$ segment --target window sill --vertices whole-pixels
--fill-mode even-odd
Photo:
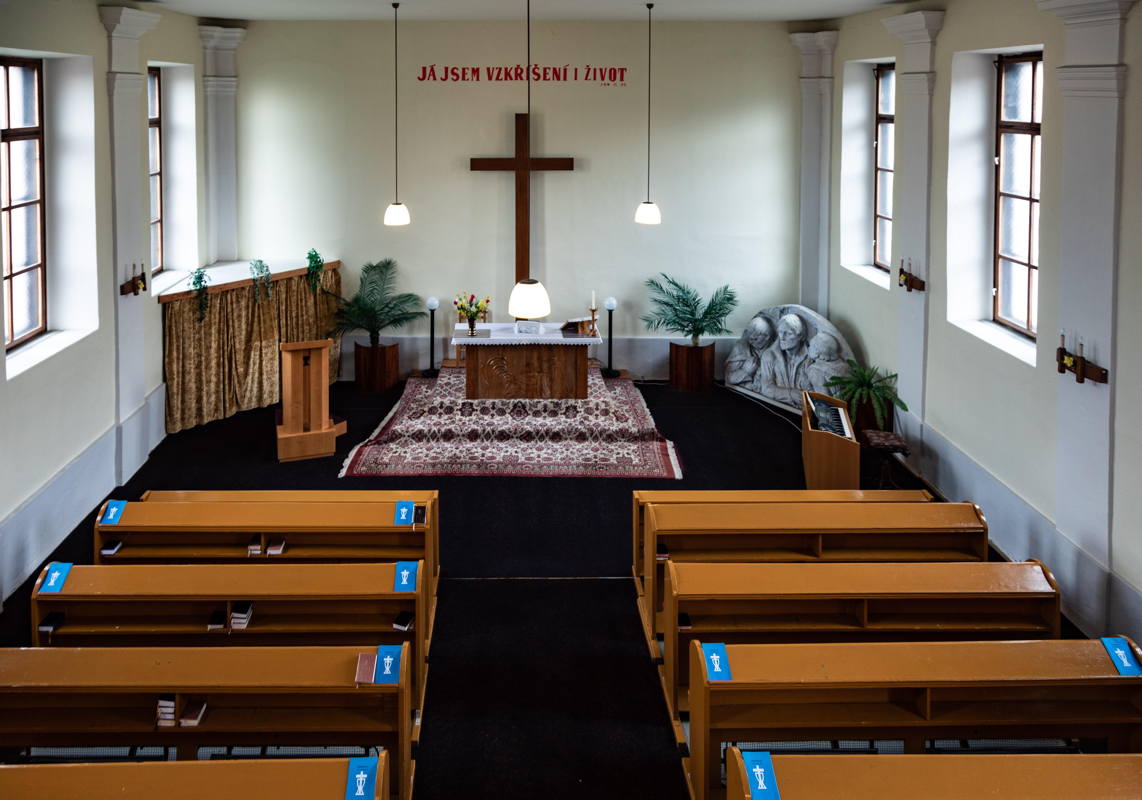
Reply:
[[[167,268],[157,275],[151,277],[151,294],[156,297],[171,289],[178,284],[189,279],[191,273],[187,271]]]
[[[60,330],[51,331],[20,347],[5,357],[6,379],[11,380],[45,361],[86,337],[93,330]]]
[[[1035,342],[1013,332],[1001,325],[988,320],[949,320],[955,325],[970,334],[990,345],[1033,367],[1037,365],[1037,347]]]
[[[863,279],[872,283],[887,291],[890,286],[890,274],[882,269],[869,265],[846,265],[842,264],[842,267]]]

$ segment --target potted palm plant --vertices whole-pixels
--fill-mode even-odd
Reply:
[[[356,382],[360,390],[371,392],[383,391],[396,383],[399,377],[399,344],[380,346],[380,333],[383,329],[400,327],[415,319],[426,316],[425,312],[418,309],[421,303],[417,295],[410,293],[393,294],[397,265],[393,258],[363,265],[358,291],[349,299],[337,298],[338,306],[334,314],[334,327],[331,333],[337,335],[363,330],[369,333],[368,347],[356,342],[354,356]]]
[[[858,432],[869,429],[891,430],[893,418],[893,405],[906,412],[909,408],[898,396],[895,389],[897,374],[884,375],[876,366],[863,366],[848,358],[849,374],[833,376],[825,384],[835,397],[848,403],[854,426]]]
[[[689,346],[670,342],[670,388],[688,391],[704,390],[713,386],[714,370],[714,344],[700,345],[702,335],[726,334],[731,332],[724,324],[727,317],[737,305],[736,293],[727,285],[717,288],[705,304],[696,291],[662,273],[661,280],[653,278],[647,280],[652,311],[641,318],[650,331],[662,329],[687,336],[692,340]]]

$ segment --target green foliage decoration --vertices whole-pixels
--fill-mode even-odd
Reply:
[[[205,318],[209,305],[210,300],[207,287],[209,280],[204,266],[199,266],[192,274],[190,280],[191,289],[195,292],[197,300],[197,321],[201,323]]]
[[[690,336],[692,346],[698,346],[701,335],[726,334],[731,332],[724,324],[727,317],[738,304],[736,294],[727,284],[717,289],[705,305],[696,291],[662,273],[661,281],[655,278],[648,279],[645,284],[650,290],[650,301],[654,310],[640,318],[652,332],[661,329]]]
[[[255,303],[260,303],[262,299],[270,299],[272,296],[272,279],[269,267],[262,259],[257,259],[249,263],[250,272],[253,284]]]
[[[378,347],[380,331],[390,327],[400,327],[413,320],[426,316],[426,312],[417,308],[421,305],[421,297],[412,293],[393,294],[397,265],[392,258],[363,265],[358,291],[350,299],[337,297],[338,307],[334,313],[334,327],[331,333],[337,335],[363,330],[368,332],[371,347]]]
[[[908,410],[907,406],[898,396],[895,390],[897,374],[884,375],[876,366],[861,367],[855,360],[847,359],[850,374],[834,376],[827,381],[826,387],[833,391],[834,396],[848,403],[851,415],[855,419],[859,409],[865,403],[869,403],[873,410],[878,428],[883,429],[886,421],[889,404],[894,405],[904,411]]]
[[[324,272],[324,259],[315,249],[311,249],[307,254],[307,271],[306,276],[309,287],[312,293],[316,295],[317,291],[320,286],[323,272]]]

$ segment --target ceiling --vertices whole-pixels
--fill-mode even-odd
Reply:
[[[141,7],[156,6],[200,17],[258,20],[344,20],[389,19],[392,15],[391,0],[141,0]],[[662,0],[655,3],[654,16],[656,20],[697,20],[762,21],[823,19],[840,17],[889,5],[900,0]],[[402,0],[400,10],[401,20],[520,20],[525,13],[525,0]],[[646,3],[635,0],[532,0],[533,19],[621,21],[646,19]]]

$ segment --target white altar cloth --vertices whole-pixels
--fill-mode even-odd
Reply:
[[[529,345],[533,344],[586,346],[603,343],[600,336],[577,335],[565,337],[562,332],[560,323],[540,323],[540,334],[517,334],[514,329],[514,323],[477,323],[477,331],[489,331],[476,337],[468,337],[468,324],[456,324],[454,336],[451,340],[452,346],[511,345]]]

